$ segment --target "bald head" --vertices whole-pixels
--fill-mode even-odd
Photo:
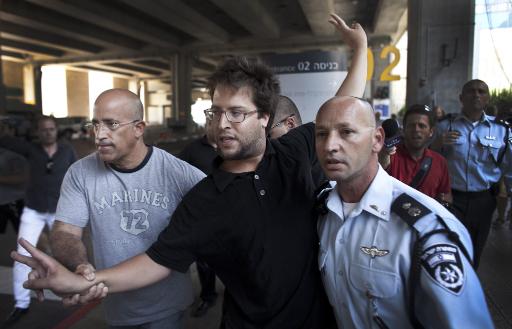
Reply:
[[[364,100],[347,96],[333,97],[323,104],[318,113],[316,119],[315,133],[316,139],[316,150],[320,164],[326,175],[330,180],[335,180],[339,183],[343,182],[344,186],[351,186],[352,192],[356,191],[356,197],[344,195],[345,200],[356,200],[351,202],[356,202],[376,174],[378,167],[377,156],[382,147],[384,138],[382,127],[377,127],[372,107],[369,103]]]
[[[320,108],[317,114],[317,121],[323,112],[328,111],[338,111],[350,113],[352,114],[353,119],[357,119],[359,123],[369,127],[376,127],[376,123],[375,118],[374,111],[371,105],[365,100],[359,98],[348,96],[335,96],[324,103]]]
[[[108,107],[112,107],[120,109],[124,112],[126,111],[134,120],[143,120],[143,106],[138,96],[132,92],[126,89],[117,89],[110,89],[103,92],[99,95],[94,103],[95,107],[102,105],[103,106],[108,104]]]
[[[286,117],[293,115],[295,118],[298,126],[302,124],[300,113],[297,107],[293,101],[289,98],[283,95],[279,95],[278,100],[277,106],[275,112],[273,125]]]

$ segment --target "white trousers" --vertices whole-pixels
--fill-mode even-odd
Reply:
[[[55,219],[55,213],[42,213],[26,207],[24,207],[20,220],[20,225],[18,235],[18,239],[23,238],[35,246],[44,227],[46,225],[51,228]],[[23,284],[28,278],[31,268],[19,262],[15,262],[13,269],[13,286],[15,302],[15,307],[22,308],[28,308],[30,304],[30,290],[23,288]],[[29,256],[28,252],[18,244],[17,249],[18,253]]]

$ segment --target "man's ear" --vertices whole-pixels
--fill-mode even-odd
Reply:
[[[146,125],[145,121],[140,121],[134,124],[135,134],[137,138],[143,137],[145,129]]]
[[[382,149],[384,144],[384,136],[385,136],[383,128],[380,126],[375,128],[374,134],[373,139],[374,137],[374,142],[372,148],[372,149],[375,153],[379,153]]]
[[[261,119],[262,125],[263,128],[267,128],[267,127],[269,123],[270,116],[269,113],[262,113],[259,119],[260,121]]]
[[[291,116],[286,119],[285,124],[288,129],[289,130],[294,128],[298,126],[298,125],[296,121],[294,116]]]

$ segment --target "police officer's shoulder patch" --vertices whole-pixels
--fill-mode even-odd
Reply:
[[[422,265],[438,285],[457,295],[460,293],[464,285],[464,270],[458,248],[449,244],[437,244],[431,246],[424,250],[421,256],[421,261]]]

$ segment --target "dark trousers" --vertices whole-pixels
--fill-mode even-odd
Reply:
[[[6,230],[8,222],[11,222],[16,233],[18,233],[20,222],[20,218],[24,205],[24,200],[17,200],[17,201],[2,205],[0,205],[0,233],[4,233]]]
[[[477,192],[463,192],[455,190],[452,190],[453,198],[453,207],[459,212],[461,221],[468,230],[472,240],[474,252],[474,268],[477,269],[479,264],[481,255],[483,251],[487,238],[489,234],[492,220],[492,216],[496,207],[496,198],[492,190]]]
[[[210,302],[214,302],[217,296],[215,285],[216,279],[215,272],[204,262],[198,260],[196,263],[200,282],[201,286],[201,292],[200,296],[203,301]]]

